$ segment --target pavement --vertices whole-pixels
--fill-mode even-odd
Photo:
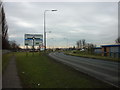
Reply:
[[[5,88],[22,88],[20,80],[18,76],[16,65],[15,58],[15,56],[13,55],[9,62],[9,63],[5,71],[4,72],[3,76],[2,77],[2,86],[3,90]]]
[[[120,63],[111,61],[107,61],[103,60],[95,59],[86,58],[74,56],[66,55],[64,53],[60,53],[56,52],[54,53],[50,53],[49,56],[50,56],[56,60],[65,64],[69,66],[74,68],[75,69],[79,71],[87,74],[93,77],[95,77],[95,78],[107,83],[116,87],[120,87],[120,67],[117,66],[120,66]]]

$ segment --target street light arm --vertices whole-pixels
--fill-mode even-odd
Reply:
[[[54,10],[45,10],[44,13],[48,11],[58,11],[56,10],[52,9]]]
[[[58,11],[56,10],[50,10],[53,11]]]

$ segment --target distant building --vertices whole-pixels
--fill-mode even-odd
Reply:
[[[120,58],[120,45],[103,45],[101,46],[102,48],[102,56],[109,56],[115,58]]]
[[[103,53],[102,52],[102,47],[95,47],[94,49],[94,53],[99,54]]]

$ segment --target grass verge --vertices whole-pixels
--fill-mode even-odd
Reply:
[[[16,53],[16,59],[17,63],[18,73],[21,79],[23,87],[26,88],[105,88],[112,87],[112,86],[95,79],[88,76],[82,73],[78,72],[75,70],[70,68],[63,64],[57,62],[47,56],[42,53],[39,56],[39,53],[35,53],[33,57],[32,53],[29,53],[27,57],[26,54],[22,52],[23,53]]]
[[[111,61],[120,62],[120,58],[114,58],[108,57],[97,55],[88,54],[84,53],[86,54],[78,53],[74,53],[68,52],[64,52],[65,54],[74,56],[78,56],[88,58],[98,59]]]

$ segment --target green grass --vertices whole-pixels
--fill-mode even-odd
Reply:
[[[2,71],[3,73],[6,68],[12,55],[12,53],[6,53],[8,54],[3,54],[2,57]]]
[[[40,56],[37,52],[33,57],[32,53],[29,53],[27,57],[25,53],[17,53],[16,55],[16,59],[17,63],[18,73],[21,79],[23,87],[26,88],[98,88],[113,87],[109,85],[100,81],[90,77],[71,68],[63,64],[57,62],[47,56],[42,53]]]
[[[74,53],[70,51],[66,51],[65,54],[74,56],[78,56],[88,58],[99,59],[111,61],[120,62],[120,58],[115,58],[107,57],[95,54],[91,54],[83,52],[79,52],[81,51]]]

